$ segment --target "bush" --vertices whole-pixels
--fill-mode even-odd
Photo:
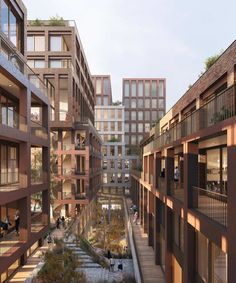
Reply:
[[[35,20],[30,21],[30,25],[33,26],[41,26],[42,25],[42,21],[40,19],[36,18]]]
[[[57,15],[53,17],[50,17],[49,24],[51,26],[64,26],[65,24],[65,22],[63,18],[64,17],[60,17]]]

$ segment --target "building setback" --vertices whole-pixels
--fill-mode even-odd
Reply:
[[[179,100],[151,131],[148,138],[142,142],[143,154],[143,171],[139,176],[138,172],[132,172],[132,198],[139,208],[140,219],[144,232],[148,234],[149,245],[153,247],[155,254],[155,262],[162,267],[165,274],[165,282],[222,282],[234,282],[236,277],[235,261],[236,257],[236,248],[235,244],[236,232],[235,218],[236,210],[235,202],[236,196],[235,184],[236,152],[236,90],[235,86],[236,76],[236,42],[233,42],[219,58],[193,85]]]
[[[103,141],[102,148],[102,169],[103,173],[102,184],[102,190],[104,193],[125,194],[129,194],[130,184],[130,171],[132,166],[136,167],[137,157],[133,156],[127,155],[125,150],[124,129],[124,106],[112,102],[112,92],[110,76],[93,76],[96,99],[95,114],[95,124]]]
[[[153,124],[155,124],[158,120],[164,116],[166,108],[166,80],[163,78],[123,78],[123,90],[122,101],[125,108],[125,142],[128,150],[133,154],[139,154],[139,145],[141,141],[149,132]]]
[[[44,235],[49,228],[49,186],[50,182],[49,159],[50,136],[49,127],[49,114],[50,105],[46,86],[39,78],[26,64],[25,52],[26,48],[26,9],[21,0],[1,1],[0,12],[0,44],[1,48],[0,57],[0,222],[0,282],[5,282],[14,271],[21,265],[25,263],[27,259],[41,243]],[[40,115],[35,119],[31,114],[31,109],[36,109]],[[19,223],[19,234],[14,229],[18,230]],[[9,223],[7,231],[7,223]]]
[[[30,21],[28,24],[28,50],[27,55],[28,63],[41,78],[50,80],[54,87],[55,99],[51,115],[51,166],[52,174],[53,216],[55,218],[61,215],[72,217],[81,212],[82,208],[89,203],[100,187],[101,181],[101,140],[94,126],[94,110],[95,98],[93,85],[88,65],[75,23],[71,21],[61,21],[54,23],[47,21]]]

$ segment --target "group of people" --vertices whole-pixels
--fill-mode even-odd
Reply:
[[[3,231],[3,237],[5,238],[8,233],[9,227],[10,226],[12,226],[12,224],[8,215],[7,215],[4,221],[0,220],[0,227]],[[15,229],[17,236],[19,235],[20,216],[19,211],[17,210],[14,217]]]
[[[110,251],[109,249],[107,255],[107,256],[109,260],[110,266],[109,270],[113,272],[115,271],[115,262],[116,264],[114,257],[113,259]],[[119,259],[118,262],[117,269],[118,271],[122,271],[123,269],[123,264],[121,259]]]
[[[64,216],[61,216],[57,218],[56,223],[56,228],[59,229],[60,229],[62,225],[63,228],[65,228],[65,224],[66,220]]]

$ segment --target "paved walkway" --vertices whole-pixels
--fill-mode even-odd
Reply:
[[[137,252],[140,264],[141,271],[143,279],[143,283],[164,283],[164,276],[160,266],[159,266],[155,264],[154,255],[154,251],[152,247],[148,246],[148,237],[146,233],[143,233],[143,230],[140,224],[137,225],[132,222],[134,221],[131,221],[132,225],[133,233],[137,250]],[[129,208],[131,205],[131,200],[127,200],[127,204]]]

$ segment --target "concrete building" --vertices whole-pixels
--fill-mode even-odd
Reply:
[[[130,182],[130,171],[132,167],[136,167],[137,161],[137,157],[126,154],[125,143],[124,118],[124,106],[120,105],[114,105],[112,102],[112,92],[110,76],[93,76],[96,97],[95,116],[95,124],[103,141],[102,150],[102,167],[103,175],[102,180],[103,192],[110,193],[129,194]]]
[[[123,78],[123,90],[122,101],[125,108],[125,142],[127,147],[131,154],[139,154],[139,145],[141,141],[149,132],[153,124],[155,124],[158,120],[164,116],[166,109],[166,80],[163,78]]]
[[[140,219],[144,232],[148,234],[149,245],[155,250],[155,262],[162,267],[165,277],[165,282],[222,282],[234,282],[236,277],[235,261],[236,257],[235,239],[236,235],[235,215],[236,211],[235,201],[236,197],[235,183],[236,153],[236,89],[235,85],[236,77],[236,42],[233,42],[219,58],[193,85],[179,100],[151,131],[148,138],[142,142],[143,154],[143,171],[140,175],[137,171],[132,173],[132,198],[139,208]]]
[[[26,48],[26,9],[21,0],[1,0],[0,13],[1,20],[0,25],[0,134],[0,255],[0,282],[5,282],[18,267],[26,262],[28,256],[41,244],[41,240],[49,227],[49,184],[50,179],[49,160],[50,135],[49,128],[49,112],[50,107],[46,85],[39,78],[26,64],[25,52]],[[30,113],[35,109],[41,114],[36,119]]]
[[[59,21],[30,21],[28,24],[28,50],[27,55],[28,63],[41,78],[43,80],[48,79],[54,87],[55,97],[51,114],[51,168],[53,181],[52,183],[53,209],[54,219],[60,215],[71,217],[81,212],[82,208],[89,203],[99,189],[101,182],[101,140],[94,126],[94,107],[95,101],[94,90],[89,68],[75,23],[71,21],[57,20]]]

